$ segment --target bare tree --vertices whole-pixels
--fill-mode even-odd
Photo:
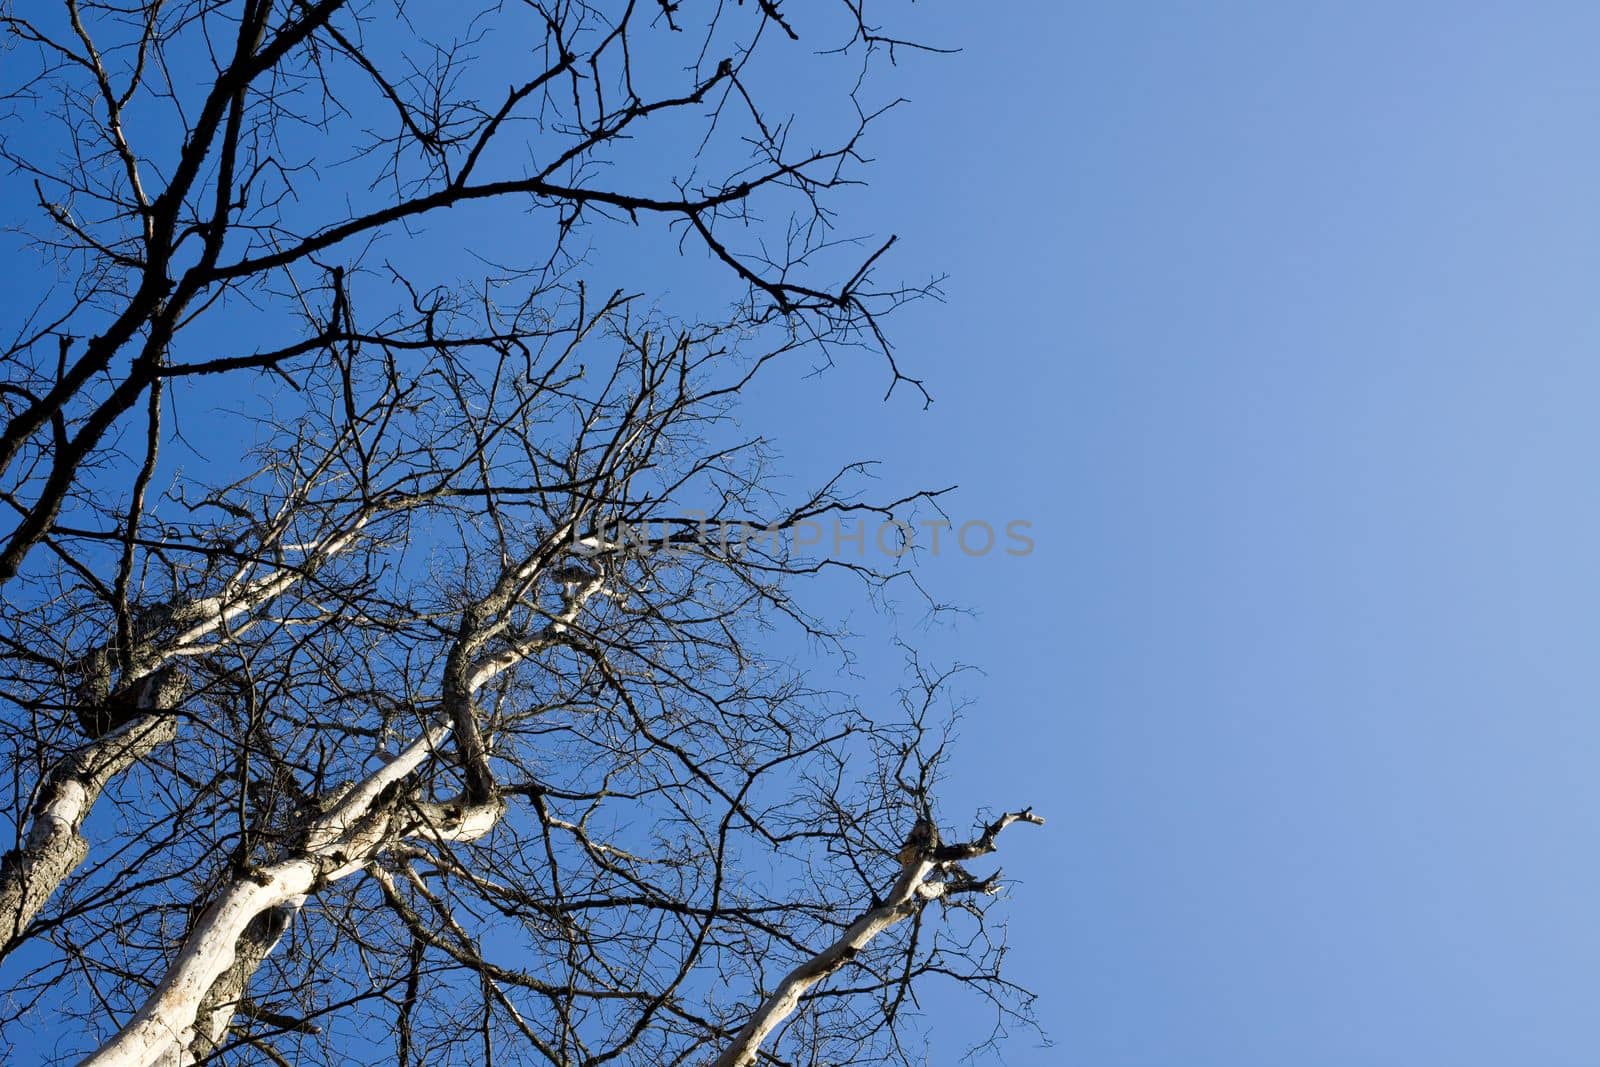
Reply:
[[[890,383],[922,394],[893,358],[879,319],[931,287],[879,286],[885,242],[842,241],[827,204],[859,175],[878,61],[910,48],[849,0],[792,14],[775,3],[526,2],[467,10],[325,0],[66,2],[0,8],[8,116],[0,125],[15,237],[39,265],[6,329],[0,467],[3,690],[14,840],[0,867],[0,965],[8,970],[4,1042],[94,1064],[481,1062],[704,1064],[915,1062],[905,1038],[918,986],[944,977],[971,985],[1006,1019],[1026,1019],[1030,997],[1000,976],[1001,944],[984,921],[1000,875],[967,871],[1027,809],[947,825],[935,806],[948,678],[913,658],[898,708],[867,708],[815,685],[797,657],[849,657],[848,638],[804,606],[805,578],[837,570],[873,594],[915,579],[897,564],[806,555],[786,533],[810,522],[884,522],[937,504],[938,492],[866,497],[859,463],[799,496],[775,489],[773,449],[734,421],[740,395],[769,367],[875,351]],[[669,310],[630,291],[600,240],[634,226],[714,265],[737,287],[726,310]],[[405,248],[456,210],[525,235],[521,262],[480,265],[468,279]],[[833,85],[847,121],[821,135],[785,109]]]

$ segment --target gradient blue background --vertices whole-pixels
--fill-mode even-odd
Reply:
[[[1037,989],[1055,1049],[1008,1048],[1013,1065],[1600,1065],[1600,863],[1597,859],[1600,379],[1600,7],[1587,4],[1204,3],[999,5],[936,14],[964,55],[914,67],[913,101],[881,146],[875,208],[952,273],[948,306],[912,310],[897,336],[927,367],[939,402],[926,417],[888,408],[896,464],[963,482],[959,512],[1033,518],[1040,549],[1026,561],[947,561],[938,588],[982,610],[979,619],[933,642],[988,670],[966,723],[953,803],[1036,803],[1052,825],[1008,840],[1014,976]],[[841,423],[864,442],[884,432],[867,403]]]
[[[904,56],[897,89],[913,99],[873,135],[874,184],[847,199],[854,227],[901,234],[896,271],[948,270],[948,303],[907,307],[893,325],[900,356],[937,397],[926,413],[905,391],[882,403],[882,366],[847,362],[822,379],[777,380],[757,395],[745,421],[772,430],[800,473],[861,456],[880,456],[886,490],[960,482],[952,518],[1033,522],[1034,554],[929,560],[923,581],[976,616],[913,636],[934,661],[978,664],[943,814],[958,823],[979,806],[1036,805],[1051,825],[1009,833],[1001,856],[1012,888],[1012,977],[1036,990],[1053,1049],[1020,1035],[1003,1053],[1017,1067],[1600,1066],[1600,859],[1596,858],[1600,587],[1600,313],[1600,6],[1572,3],[1032,3],[920,5],[912,36],[965,49],[951,58]],[[986,1019],[974,1000],[934,991],[929,1063],[950,1064]],[[823,608],[858,611],[868,640],[856,688],[871,700],[904,678],[878,622],[841,591]],[[406,254],[501,239],[464,210]],[[698,268],[644,257],[629,268],[693,300]]]

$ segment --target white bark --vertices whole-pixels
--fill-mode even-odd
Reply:
[[[235,878],[203,912],[159,985],[123,1028],[83,1062],[83,1067],[186,1067],[197,1050],[218,1039],[227,1023],[221,1000],[236,1004],[249,980],[239,955],[254,944],[247,934],[274,910],[285,926],[314,891],[361,870],[398,839],[415,838],[463,843],[486,835],[505,813],[504,799],[495,794],[477,803],[467,801],[396,803],[395,794],[452,734],[458,733],[460,708],[446,708],[444,715],[404,751],[341,795],[335,806],[312,825],[298,854]],[[562,625],[571,623],[582,608],[582,598],[573,597],[540,637],[515,646],[514,654],[499,653],[467,668],[469,687],[462,696],[470,701],[475,689],[558,637]],[[463,633],[459,642],[478,641],[478,633]],[[229,993],[236,976],[238,989]]]
[[[166,713],[181,698],[181,690],[166,687],[142,696],[146,711],[68,754],[42,784],[22,846],[0,858],[0,956],[11,947],[67,877],[83,862],[89,849],[80,829],[105,787],[128,768],[176,738],[176,721]],[[250,580],[247,576],[253,564],[240,569],[218,595],[195,600],[174,609],[170,621],[184,628],[172,641],[136,648],[131,668],[120,681],[124,693],[175,660],[211,649],[217,633],[238,632],[230,624],[287,592],[308,573],[346,548],[367,524],[371,516],[360,515],[347,528],[305,548],[308,563],[298,568],[280,568]]]
[[[252,975],[271,952],[288,928],[297,910],[288,906],[265,911],[250,923],[236,945],[233,962],[213,983],[197,1014],[194,1040],[179,1056],[180,1067],[187,1067],[203,1059],[222,1043],[233,1015],[238,1009]]]
[[[299,854],[234,879],[202,914],[160,984],[124,1027],[84,1062],[85,1067],[149,1067],[182,1064],[199,1037],[209,1041],[220,1025],[215,1019],[207,1020],[208,1034],[200,1035],[195,1024],[212,988],[236,964],[239,944],[253,922],[273,909],[293,915],[320,886],[357,872],[395,838],[410,835],[466,841],[492,828],[504,807],[498,799],[486,806],[429,805],[422,821],[411,821],[409,809],[385,800],[386,791],[418,768],[450,732],[449,723],[439,723],[392,761],[347,792],[334,809],[317,821]]]
[[[196,655],[211,650],[215,644],[210,639],[219,633],[236,633],[234,621],[285,594],[308,575],[348,547],[373,518],[369,512],[355,516],[348,527],[310,545],[295,547],[307,553],[301,566],[277,568],[254,578],[247,577],[256,564],[247,564],[232,576],[217,595],[192,601],[174,611],[170,621],[184,629],[172,640],[158,647],[146,648],[136,655],[132,677],[142,676],[177,658]]]
[[[0,945],[9,948],[33,920],[58,887],[81,864],[89,848],[80,830],[95,801],[112,779],[157,748],[170,742],[176,735],[176,722],[168,715],[160,712],[140,716],[69,754],[50,774],[41,788],[23,846],[8,853],[0,863]]]
[[[992,852],[997,834],[1014,821],[1042,824],[1044,820],[1026,810],[1007,814],[987,827],[981,837],[970,844],[915,852],[904,859],[901,871],[886,899],[866,911],[831,944],[789,972],[754,1013],[711,1067],[750,1067],[757,1062],[763,1042],[794,1013],[806,993],[850,962],[868,943],[899,922],[915,914],[921,905],[944,894],[950,883],[929,880],[944,864],[972,858]]]

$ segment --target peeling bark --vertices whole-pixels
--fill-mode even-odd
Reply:
[[[86,858],[89,846],[79,830],[108,783],[136,763],[176,739],[176,721],[166,713],[183,699],[188,682],[170,661],[209,647],[203,643],[243,615],[282,595],[318,567],[347,547],[371,518],[363,513],[345,529],[308,548],[307,563],[298,569],[280,568],[253,580],[234,583],[222,595],[194,600],[172,610],[166,620],[180,629],[173,641],[136,648],[125,682],[113,693],[104,678],[90,677],[93,690],[77,713],[80,726],[89,741],[63,759],[42,784],[22,847],[0,858],[0,959],[10,952],[60,885]],[[109,672],[105,649],[97,650],[99,670]]]
[[[190,1049],[220,1033],[227,1020],[218,1018],[234,984],[241,992],[265,953],[253,961],[248,957],[263,939],[250,937],[252,929],[266,932],[276,920],[262,919],[273,911],[291,915],[319,888],[357,872],[395,840],[410,836],[465,841],[487,832],[505,809],[502,800],[483,807],[458,804],[428,805],[419,817],[416,806],[396,803],[396,788],[427,759],[451,728],[440,723],[391,762],[345,794],[333,811],[317,820],[298,854],[235,878],[203,912],[160,984],[124,1027],[83,1063],[88,1067],[148,1067],[154,1064],[184,1064]]]
[[[201,1061],[221,1044],[233,1016],[243,1001],[251,976],[272,951],[288,928],[297,910],[293,907],[271,908],[257,916],[247,927],[235,946],[233,962],[214,981],[197,1014],[193,1027],[195,1035],[186,1054],[179,1061],[184,1067]]]
[[[488,781],[463,797],[443,802],[419,800],[405,796],[406,781],[433,756],[446,739],[460,734],[461,707],[447,706],[441,719],[394,759],[340,795],[332,809],[309,825],[302,846],[288,857],[235,878],[202,913],[160,984],[124,1027],[83,1063],[84,1067],[145,1067],[192,1064],[194,1051],[215,1045],[233,1013],[222,1009],[239,1003],[252,973],[266,957],[294,913],[320,888],[363,869],[396,841],[409,838],[445,842],[469,842],[488,834],[506,811],[506,801]],[[476,689],[538,649],[558,639],[561,626],[572,623],[594,590],[590,588],[568,598],[562,610],[540,634],[517,647],[513,655],[500,654],[466,669],[460,650],[482,646],[483,621],[462,628],[455,650],[467,680],[456,695],[469,709]],[[510,574],[518,578],[531,569],[527,564]],[[284,923],[268,940],[274,925]]]
[[[0,955],[10,951],[56,889],[85,859],[89,847],[81,832],[82,824],[107,783],[138,761],[176,737],[176,722],[171,716],[158,712],[141,715],[68,755],[50,774],[41,788],[23,846],[8,852],[0,862],[0,918],[5,936]]]

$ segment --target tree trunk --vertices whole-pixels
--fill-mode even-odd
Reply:
[[[298,854],[236,877],[203,912],[160,984],[124,1027],[83,1063],[85,1067],[144,1067],[187,1064],[193,1050],[215,1040],[232,1014],[221,1010],[224,1003],[236,1003],[248,979],[272,946],[251,931],[266,933],[279,921],[285,923],[310,895],[327,884],[357,873],[394,841],[408,836],[451,841],[469,841],[489,832],[505,809],[499,797],[484,805],[453,803],[397,803],[404,782],[450,733],[450,725],[440,723],[391,762],[343,795],[335,809],[315,822]],[[264,943],[266,948],[254,959],[248,958]]]
[[[236,945],[232,964],[214,981],[196,1015],[193,1041],[178,1062],[184,1067],[201,1061],[222,1043],[232,1018],[244,998],[250,979],[288,929],[297,909],[292,907],[277,907],[258,915],[248,926]]]
[[[141,715],[68,755],[48,777],[40,791],[23,847],[9,851],[0,862],[0,918],[5,936],[0,955],[10,951],[62,881],[74,871],[87,855],[88,845],[80,830],[91,808],[111,780],[151,752],[176,738],[176,721],[169,715],[159,711]]]

